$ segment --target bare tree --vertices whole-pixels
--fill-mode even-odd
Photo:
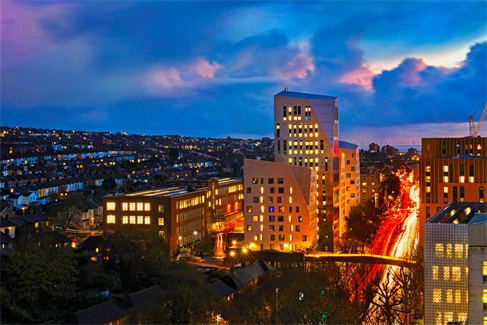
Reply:
[[[384,281],[382,281],[382,276],[377,277],[374,283],[373,288],[376,293],[374,299],[371,300],[369,308],[367,312],[367,323],[376,324],[394,324],[396,318],[400,311],[400,308],[402,304],[402,300],[400,293],[401,288],[398,283],[395,282],[389,274],[386,276]]]
[[[81,199],[72,197],[62,201],[62,202],[54,207],[53,210],[52,216],[54,224],[59,225],[62,229],[64,231],[69,227],[80,223],[81,221],[83,205]]]

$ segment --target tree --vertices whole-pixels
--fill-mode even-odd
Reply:
[[[175,148],[171,148],[169,151],[169,157],[174,160],[177,160],[179,157],[179,151]]]
[[[52,216],[54,224],[59,225],[64,232],[68,227],[81,223],[83,204],[80,197],[71,197],[64,200],[60,203],[56,205],[52,209]]]
[[[41,323],[60,315],[62,311],[70,307],[70,303],[75,297],[77,277],[77,270],[70,251],[56,246],[52,233],[39,233],[26,231],[17,237],[15,252],[11,254],[1,254],[1,300],[2,320],[6,323]]]
[[[103,181],[102,188],[104,189],[111,190],[117,187],[116,182],[114,178],[110,177]]]
[[[207,285],[204,278],[201,274],[188,270],[166,274],[159,284],[162,289],[152,305],[148,308],[141,311],[133,311],[129,316],[127,322],[130,324],[208,324],[212,319],[212,313],[217,307],[216,298],[213,293]]]
[[[400,294],[401,287],[394,281],[391,274],[386,274],[384,283],[381,276],[376,277],[373,286],[373,291],[375,291],[375,297],[369,302],[371,303],[367,312],[367,317],[366,322],[373,324],[383,323],[386,324],[394,324],[401,307],[402,301]]]
[[[382,210],[375,208],[373,201],[368,201],[367,203],[362,205],[357,209],[351,211],[347,221],[347,230],[344,236],[346,240],[357,243],[357,247],[361,247],[361,251],[365,251],[365,248],[370,242],[379,228],[381,223]]]

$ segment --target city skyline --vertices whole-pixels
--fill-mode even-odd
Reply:
[[[485,2],[383,2],[241,3],[193,3],[156,2],[36,3],[1,1],[2,41],[2,125],[14,126],[155,134],[177,134],[192,136],[255,138],[273,135],[272,97],[286,87],[293,91],[340,97],[341,140],[362,144],[377,142],[419,144],[421,137],[468,136],[468,116],[484,107],[486,99],[487,18]]]

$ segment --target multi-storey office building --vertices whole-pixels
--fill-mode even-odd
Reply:
[[[421,225],[433,215],[444,207],[450,202],[484,202],[487,179],[487,138],[480,138],[467,137],[463,138],[422,138],[422,156],[420,160],[420,189],[421,207],[419,215]],[[423,231],[420,227],[420,237],[422,238]]]
[[[243,227],[243,187],[241,179],[215,179],[208,180],[208,186],[189,192],[184,188],[177,187],[157,189],[133,193],[121,196],[104,196],[104,235],[124,228],[147,229],[156,226],[163,233],[170,246],[172,254],[176,252],[179,247],[199,241],[211,232]]]
[[[346,231],[346,219],[349,215],[351,210],[355,209],[356,207],[360,205],[360,166],[359,147],[354,144],[342,141],[339,141],[340,167],[340,186],[339,223],[339,237]]]
[[[360,177],[361,183],[361,188],[360,186],[361,194],[361,203],[365,204],[365,203],[369,201],[373,201],[377,209],[383,203],[380,195],[382,189],[380,175],[376,170],[375,166],[369,166],[367,167],[361,167]]]
[[[425,290],[424,294],[425,312],[425,324],[446,324],[450,322],[459,322],[467,320],[469,324],[484,324],[487,315],[487,203],[452,202],[424,223],[424,254]]]
[[[245,242],[252,250],[269,250],[292,251],[313,248],[317,245],[317,224],[318,220],[316,198],[316,171],[309,168],[296,166],[283,163],[244,159],[244,196]]]
[[[317,199],[318,213],[324,217],[320,222],[325,238],[319,239],[325,241],[325,245],[333,252],[334,240],[338,240],[339,234],[339,167],[339,148],[338,141],[339,137],[338,108],[339,103],[337,97],[291,92],[286,90],[274,96],[274,111],[275,161],[284,162],[297,166],[311,168],[317,173]],[[326,205],[334,207],[327,210]]]

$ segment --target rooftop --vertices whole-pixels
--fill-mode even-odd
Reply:
[[[315,100],[335,100],[339,97],[320,95],[303,93],[287,91],[283,91],[275,95],[276,96],[286,97],[302,99]]]
[[[348,142],[343,141],[339,141],[339,148],[342,149],[356,150],[358,147],[359,146]]]
[[[425,222],[425,224],[442,223],[457,224],[480,225],[487,225],[487,203],[473,202],[451,202],[432,217]]]

